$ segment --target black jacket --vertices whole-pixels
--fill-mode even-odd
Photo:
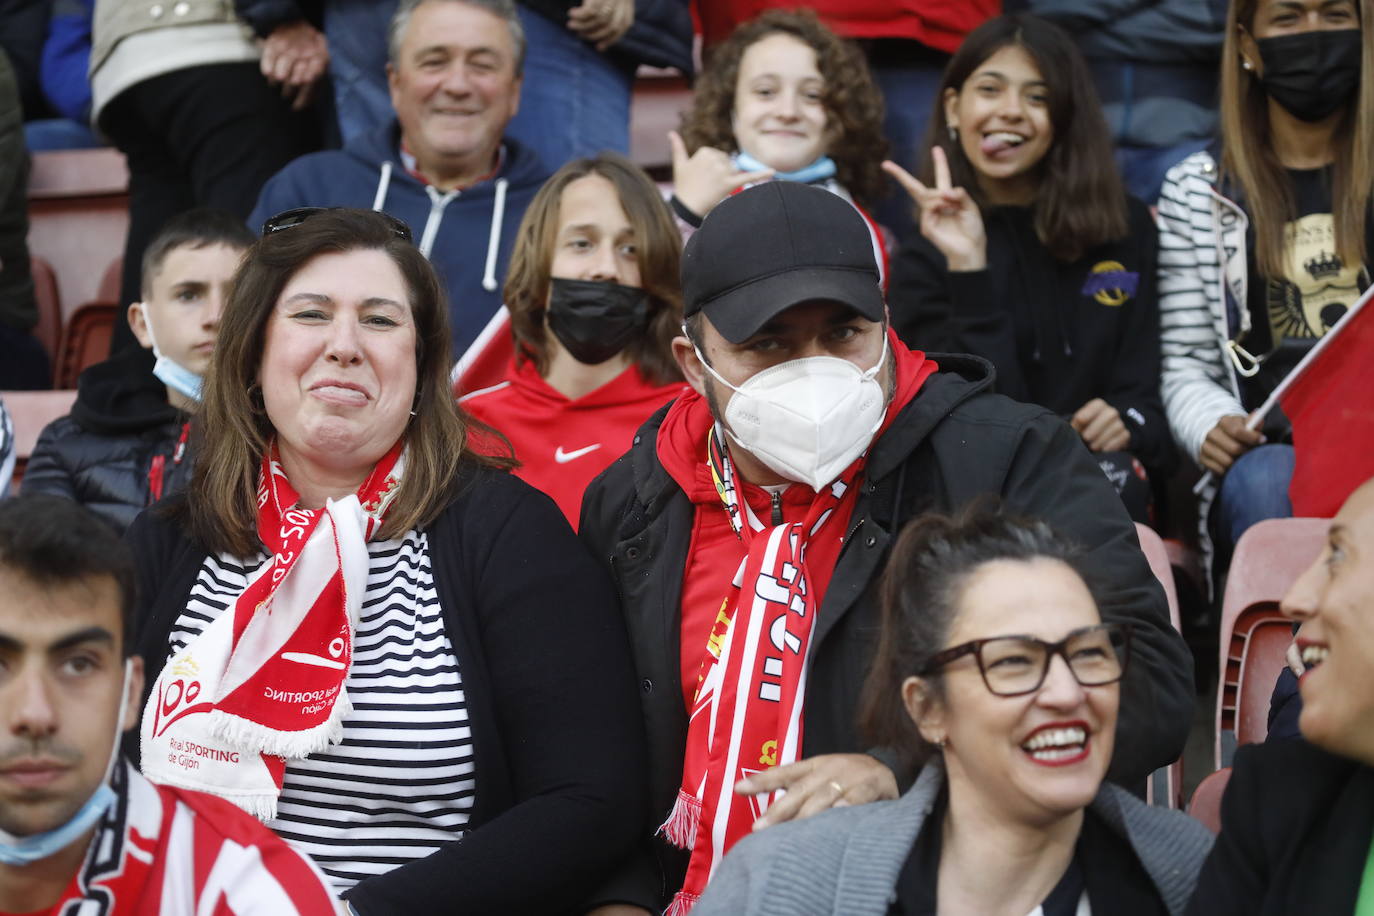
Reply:
[[[1288,738],[1240,748],[1221,807],[1221,831],[1201,873],[1188,913],[1192,916],[1283,916],[1300,913],[1315,916],[1346,916],[1354,912],[1374,830],[1374,768],[1325,752],[1302,740]]]
[[[123,532],[143,508],[153,502],[149,475],[155,460],[160,457],[164,466],[163,497],[180,490],[191,477],[189,449],[178,464],[173,459],[187,416],[167,402],[165,385],[151,374],[151,360],[146,351],[137,349],[83,370],[78,382],[78,396],[71,413],[48,424],[40,434],[21,483],[25,491],[54,493],[81,503]]]
[[[1130,197],[1128,238],[1093,249],[1072,264],[1055,260],[1036,236],[1029,207],[994,207],[984,210],[988,266],[982,271],[949,272],[943,254],[917,233],[907,240],[893,264],[890,303],[894,325],[904,341],[914,348],[972,353],[992,361],[997,371],[997,391],[1015,399],[1039,404],[1066,418],[1093,398],[1101,397],[1118,410],[1131,434],[1130,451],[1150,468],[1168,471],[1174,466],[1175,452],[1160,398],[1160,339],[1156,283],[1157,232],[1146,206]],[[1135,276],[1135,294],[1125,297],[1116,289],[1101,289],[1103,272],[1123,270]]]
[[[552,500],[509,474],[487,469],[465,470],[465,486],[427,531],[435,589],[442,606],[446,632],[459,663],[472,736],[477,796],[462,840],[384,874],[361,881],[345,895],[363,914],[554,914],[571,912],[625,855],[638,827],[644,780],[643,733],[637,717],[629,655],[609,582],[579,543]],[[208,553],[161,509],[143,513],[125,536],[137,559],[136,652],[145,659],[145,702],[169,652],[170,633]],[[136,760],[137,731],[126,745]]]
[[[1164,595],[1139,548],[1132,524],[1110,485],[1072,430],[1048,412],[987,393],[993,376],[987,363],[976,358],[935,354],[943,371],[929,378],[870,451],[853,520],[817,619],[804,715],[804,756],[865,749],[856,729],[856,712],[880,622],[876,585],[891,544],[905,521],[925,511],[953,511],[984,494],[997,494],[1015,511],[1043,518],[1088,550],[1086,563],[1100,581],[1103,618],[1136,623],[1133,658],[1125,680],[1112,776],[1131,783],[1179,757],[1193,713],[1192,663],[1188,649],[1170,623]],[[614,574],[631,639],[649,745],[650,808],[645,814],[646,836],[669,812],[680,782],[687,727],[680,676],[680,596],[695,507],[658,461],[655,442],[666,408],[644,424],[630,451],[593,482],[584,497],[579,533]],[[642,861],[626,869],[606,896],[653,908],[681,885],[686,856],[655,840],[658,869]]]

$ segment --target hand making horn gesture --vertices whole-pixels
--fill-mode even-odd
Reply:
[[[674,192],[679,201],[700,217],[704,217],[713,207],[736,189],[749,183],[766,180],[774,175],[773,168],[747,172],[737,169],[729,154],[713,147],[703,146],[689,156],[681,136],[675,130],[668,133],[672,154]]]
[[[979,208],[965,189],[952,186],[950,171],[945,151],[937,145],[932,150],[936,186],[930,189],[896,163],[884,160],[881,167],[900,184],[919,208],[919,224],[922,235],[946,256],[949,270],[956,272],[980,270],[986,268],[986,235]]]

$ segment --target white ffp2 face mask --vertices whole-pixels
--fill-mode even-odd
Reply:
[[[887,358],[887,340],[884,334],[882,352],[876,365],[865,371],[843,358],[824,356],[795,359],[761,371],[737,387],[720,376],[697,350],[698,360],[716,380],[734,392],[724,410],[725,430],[733,441],[782,477],[807,484],[817,492],[830,483],[869,447],[886,414],[886,398],[876,377]]]

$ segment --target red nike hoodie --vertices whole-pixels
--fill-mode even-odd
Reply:
[[[460,405],[476,418],[505,434],[521,464],[514,474],[552,497],[576,529],[583,492],[593,479],[631,446],[636,431],[655,411],[688,389],[682,382],[654,386],[632,365],[605,385],[577,399],[569,399],[542,380],[532,361],[510,366],[506,381],[461,397]]]

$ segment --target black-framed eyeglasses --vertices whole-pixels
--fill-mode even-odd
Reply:
[[[1063,657],[1075,679],[1081,686],[1101,686],[1119,681],[1125,672],[1130,656],[1131,630],[1127,623],[1099,624],[1074,630],[1062,640],[1053,643],[1024,635],[1001,636],[971,641],[942,651],[933,656],[920,674],[929,675],[965,655],[974,655],[984,682],[991,694],[1007,697],[1023,695],[1038,690],[1046,678],[1051,660],[1057,655]]]
[[[318,214],[342,208],[322,207],[300,207],[286,210],[271,217],[264,222],[262,229],[263,236],[298,226]],[[403,221],[383,211],[374,211],[387,223],[392,233],[403,241],[413,243],[413,237],[410,227]]]

